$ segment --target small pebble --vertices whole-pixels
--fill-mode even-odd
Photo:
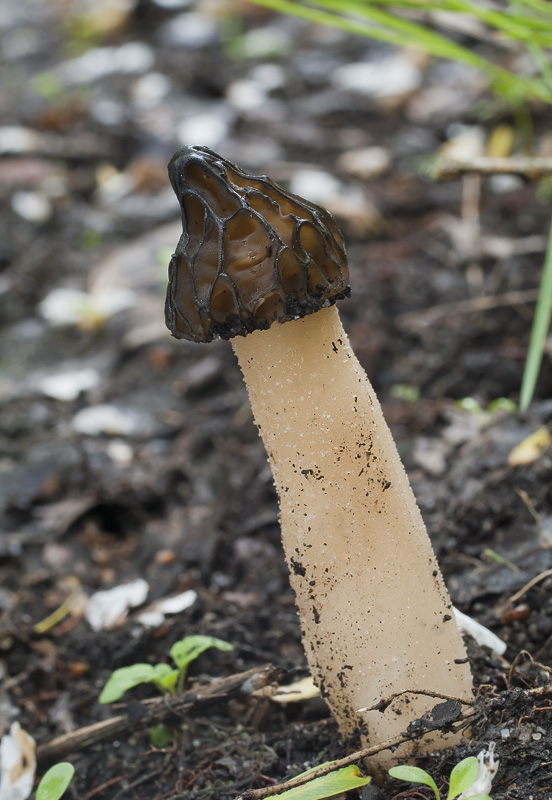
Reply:
[[[338,169],[365,180],[383,175],[390,169],[392,162],[392,153],[386,148],[377,146],[369,147],[350,150],[343,153],[338,159],[336,165]]]
[[[132,463],[133,457],[134,456],[132,448],[124,441],[120,439],[116,439],[109,442],[107,446],[107,453],[110,458],[116,465],[123,466],[127,466]]]
[[[450,159],[461,161],[469,161],[474,158],[484,155],[486,133],[484,129],[478,126],[465,126],[456,124],[450,127],[449,133],[450,137],[448,142],[445,143],[441,149],[441,154]]]
[[[39,386],[40,391],[47,396],[62,401],[71,401],[76,399],[81,393],[98,385],[100,377],[96,369],[86,368],[81,370],[56,374],[48,376],[42,380]]]
[[[260,64],[252,68],[249,73],[249,78],[261,86],[267,91],[272,91],[284,87],[287,82],[286,72],[282,67],[276,64],[267,63],[265,64]]]
[[[524,187],[524,182],[521,177],[516,175],[497,174],[489,176],[488,185],[489,189],[495,194],[499,195],[506,194],[517,191]]]
[[[156,563],[163,564],[169,564],[174,562],[176,555],[173,550],[167,549],[157,551],[154,559]]]
[[[155,53],[149,45],[143,42],[136,41],[126,43],[117,47],[92,48],[79,57],[64,62],[55,70],[55,74],[67,85],[96,82],[110,75],[117,74],[136,74],[145,73],[153,68],[155,61]]]
[[[215,43],[218,38],[218,26],[214,21],[199,13],[190,12],[179,14],[161,27],[161,37],[165,45],[194,49],[206,47]]]
[[[27,191],[18,191],[13,194],[11,204],[14,211],[22,218],[37,225],[41,225],[48,221],[52,215],[52,207],[47,198],[37,192]]]
[[[306,169],[297,171],[291,179],[289,188],[291,192],[307,199],[315,203],[325,204],[329,197],[339,195],[343,190],[343,184],[335,177],[329,173],[321,170],[316,170]]]
[[[103,404],[82,409],[73,417],[72,426],[76,432],[90,436],[98,436],[103,434],[112,435],[129,435],[136,432],[137,428],[136,422],[127,411],[108,404]]]
[[[40,138],[36,131],[20,126],[4,126],[0,128],[0,154],[19,154],[32,152],[38,149]]]
[[[377,62],[358,62],[345,65],[335,70],[332,79],[333,84],[339,88],[354,92],[363,96],[379,99],[407,95],[419,88],[422,80],[421,72],[415,64],[404,55],[398,54],[384,58]]]
[[[291,51],[293,43],[289,35],[284,31],[275,27],[267,27],[263,28],[255,28],[244,33],[239,44],[240,55],[245,58],[255,58],[259,59],[275,57],[281,57]]]
[[[137,79],[133,84],[130,91],[133,102],[143,108],[153,108],[170,93],[172,86],[171,80],[165,75],[159,72],[150,72]]]
[[[120,311],[133,305],[136,297],[131,290],[115,289],[93,295],[75,289],[65,288],[59,288],[51,291],[39,304],[39,311],[42,317],[53,326],[78,325],[89,325],[93,327]]]
[[[227,137],[229,130],[229,124],[221,115],[220,110],[213,110],[213,112],[208,112],[185,118],[178,124],[177,131],[177,135],[180,142],[184,145],[200,143],[203,145],[216,149]]]
[[[257,108],[267,101],[267,94],[265,88],[255,80],[243,79],[235,81],[228,86],[227,93],[227,98],[230,105],[238,111],[248,111]]]
[[[102,97],[91,100],[90,109],[90,113],[93,119],[102,125],[109,126],[116,126],[120,124],[125,120],[126,114],[126,109],[124,104],[109,98]]]

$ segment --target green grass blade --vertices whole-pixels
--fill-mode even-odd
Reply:
[[[519,0],[522,4],[545,16],[552,17],[552,6],[548,0]]]
[[[541,48],[541,43],[535,39],[528,41],[526,45],[528,51],[531,55],[537,67],[540,71],[548,88],[552,90],[552,68],[547,55]],[[518,14],[521,7],[521,0],[511,0],[510,4],[510,8],[516,11],[514,12]]]
[[[552,102],[552,94],[541,80],[521,77],[509,72],[450,39],[427,29],[423,26],[382,10],[367,7],[354,0],[317,0],[317,6],[283,0],[249,0],[249,1],[282,13],[288,13],[318,23],[402,47],[406,46],[420,50],[434,56],[458,61],[474,67],[486,73],[492,81],[496,91],[506,96],[514,105],[529,97],[537,97],[548,102]],[[352,11],[362,14],[377,24],[366,24],[345,14],[344,11]],[[320,6],[331,9],[334,13],[322,10]]]
[[[323,11],[310,5],[299,4],[290,0],[247,0],[253,3],[284,14],[290,14],[313,22],[340,29],[346,32],[362,35],[399,46],[405,46],[405,37],[390,31],[369,26],[346,16],[341,16]]]
[[[523,414],[527,410],[533,398],[542,360],[543,352],[552,314],[552,226],[551,228],[536,308],[532,328],[529,347],[525,365],[521,388],[519,408]]]
[[[467,59],[476,66],[480,66],[484,59],[465,47],[421,24],[402,17],[394,13],[376,7],[368,0],[316,0],[317,5],[325,7],[342,14],[348,12],[362,14],[378,24],[404,33],[426,44],[428,51],[435,55],[448,58]],[[512,38],[525,42],[542,43],[547,45],[552,43],[552,25],[548,31],[548,36],[540,35],[533,30],[529,30],[510,16],[472,6],[464,0],[448,0],[442,8],[452,12],[472,15]]]
[[[436,3],[434,9],[432,3],[426,4],[425,11],[444,10],[474,17],[512,38],[522,41],[532,41],[536,35],[532,28],[532,23],[537,21],[533,18],[518,14],[506,14],[496,10],[483,7],[468,0],[444,0],[440,3]],[[550,43],[552,35],[552,25],[541,22],[537,29],[543,31],[543,43]],[[370,5],[374,0],[365,0]]]
[[[552,36],[552,20],[519,11],[507,13],[486,8],[481,8],[478,3],[474,3],[469,0],[434,0],[430,3],[423,0],[361,0],[366,5],[390,7],[394,9],[407,9],[427,13],[442,11],[450,11],[475,16],[495,28],[505,30],[511,28],[534,28]],[[342,8],[344,13],[347,9],[347,0],[344,0]]]

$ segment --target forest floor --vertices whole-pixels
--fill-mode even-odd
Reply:
[[[171,645],[189,634],[212,635],[232,643],[233,652],[209,650],[191,665],[186,688],[201,693],[215,680],[272,664],[286,684],[308,673],[279,533],[277,498],[237,364],[227,342],[199,345],[171,340],[162,323],[166,267],[180,234],[179,208],[166,177],[166,163],[183,142],[208,145],[245,168],[271,177],[331,207],[346,237],[353,294],[340,308],[352,345],[377,391],[401,452],[455,606],[495,632],[508,645],[503,658],[472,644],[470,651],[479,697],[472,733],[458,748],[420,760],[442,787],[457,760],[495,742],[500,765],[492,800],[552,799],[552,702],[546,691],[552,662],[552,497],[552,451],[545,447],[515,464],[510,452],[536,430],[545,438],[552,420],[551,348],[547,350],[535,400],[526,415],[486,407],[500,397],[517,401],[550,219],[549,186],[507,177],[429,181],[421,175],[422,162],[458,134],[472,153],[513,132],[515,149],[550,154],[550,110],[537,105],[522,119],[488,95],[478,73],[266,13],[247,3],[168,2],[74,3],[6,0],[0,16],[0,705],[0,737],[15,720],[38,742],[38,775],[49,765],[48,742],[120,713],[97,699],[112,670],[135,663],[168,661]],[[141,701],[156,696],[150,685],[129,693],[131,729],[87,746],[74,744],[57,753],[77,769],[68,797],[93,800],[229,800],[349,753],[320,698],[285,705],[233,692],[206,706],[199,701],[175,725],[179,731],[165,748],[152,745]],[[94,593],[138,580],[147,582],[147,599],[111,628],[85,614]],[[186,610],[145,622],[144,607],[188,590]],[[394,783],[364,791],[363,798],[431,797],[431,790]],[[352,66],[385,65],[390,79],[370,88],[368,70],[355,77]],[[70,613],[58,621],[35,627],[63,604]],[[464,398],[476,398],[480,411],[460,407]]]

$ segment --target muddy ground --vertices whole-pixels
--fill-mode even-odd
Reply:
[[[43,746],[56,737],[114,715],[97,697],[112,670],[137,662],[166,662],[172,643],[191,633],[214,635],[234,644],[234,652],[208,651],[190,667],[188,688],[270,663],[285,671],[284,683],[307,673],[279,535],[277,500],[239,371],[229,344],[196,345],[171,340],[162,323],[167,261],[180,235],[179,210],[166,178],[166,162],[182,143],[207,144],[251,171],[265,172],[289,187],[296,181],[333,210],[347,238],[353,296],[340,306],[353,346],[377,390],[403,456],[455,605],[508,643],[504,658],[471,646],[476,685],[485,685],[471,737],[458,749],[423,761],[442,787],[457,760],[495,740],[501,764],[493,789],[493,800],[552,798],[552,707],[549,695],[529,692],[548,684],[552,662],[552,572],[552,491],[552,450],[513,466],[508,456],[517,444],[552,421],[551,349],[548,344],[535,400],[526,416],[505,410],[485,415],[457,407],[457,401],[473,396],[483,410],[498,397],[517,401],[550,215],[549,186],[516,179],[472,178],[433,183],[421,175],[423,161],[468,126],[468,147],[487,147],[498,129],[513,134],[513,151],[550,152],[550,110],[540,105],[518,115],[486,93],[481,77],[469,70],[264,12],[247,3],[201,2],[41,3],[7,0],[0,14],[0,404],[0,735],[16,720]],[[68,795],[83,800],[230,799],[251,788],[265,787],[347,752],[321,699],[282,706],[262,699],[232,698],[178,720],[178,735],[160,750],[138,722],[132,732],[65,754],[77,770]],[[138,578],[148,581],[148,599],[115,628],[95,630],[84,615],[87,597]],[[195,592],[191,606],[148,627],[137,619],[146,604],[188,590]],[[431,797],[430,791],[393,782],[363,797]],[[359,63],[386,64],[375,89],[343,68]],[[70,615],[34,628],[67,600]],[[133,690],[136,701],[156,695],[150,686]],[[367,164],[356,151],[377,146]]]

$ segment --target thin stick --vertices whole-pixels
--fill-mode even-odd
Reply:
[[[383,698],[374,705],[360,709],[359,712],[372,711],[372,710],[381,711],[385,710],[395,699],[406,694],[414,694],[423,695],[438,699],[442,699],[448,701],[453,700],[463,705],[473,706],[473,700],[467,700],[459,697],[437,692],[431,690],[417,689],[407,689],[393,693],[388,698]]]
[[[474,173],[483,175],[504,174],[514,174],[531,180],[535,180],[548,174],[552,173],[552,157],[530,157],[516,156],[508,158],[482,156],[463,161],[439,157],[429,169],[429,173],[432,178],[439,180],[457,178],[467,174]]]
[[[130,704],[123,714],[78,729],[39,746],[36,753],[38,762],[48,762],[105,740],[124,735],[179,717],[189,714],[237,696],[246,696],[259,689],[280,679],[284,673],[280,668],[271,664],[267,664],[241,673],[217,680],[210,684],[175,695],[170,695]]]
[[[525,594],[532,588],[546,578],[552,576],[552,569],[549,569],[536,576],[532,579],[517,592],[509,598],[509,602],[514,603],[516,602]]]
[[[546,102],[550,102],[550,93],[541,80],[522,77],[500,67],[450,38],[419,24],[396,15],[363,4],[359,6],[355,3],[356,19],[342,12],[342,5],[334,0],[322,0],[314,6],[288,0],[249,0],[253,2],[281,13],[289,13],[307,20],[404,47],[405,45],[437,57],[446,58],[469,64],[485,73],[493,80],[511,91],[523,92],[524,96],[533,96],[538,97]],[[321,9],[330,8],[337,13],[327,12]],[[368,18],[365,22],[360,20],[360,14]]]
[[[459,315],[490,310],[501,307],[513,306],[537,301],[539,294],[539,289],[529,289],[531,290],[514,291],[492,296],[482,296],[460,301],[438,305],[415,312],[410,312],[398,316],[397,321],[400,325],[416,327],[417,326],[427,326],[451,316]]]
[[[534,520],[537,526],[539,534],[539,540],[540,546],[544,549],[552,548],[552,540],[549,540],[545,532],[541,517],[537,511],[531,499],[526,491],[518,487],[515,490]]]

